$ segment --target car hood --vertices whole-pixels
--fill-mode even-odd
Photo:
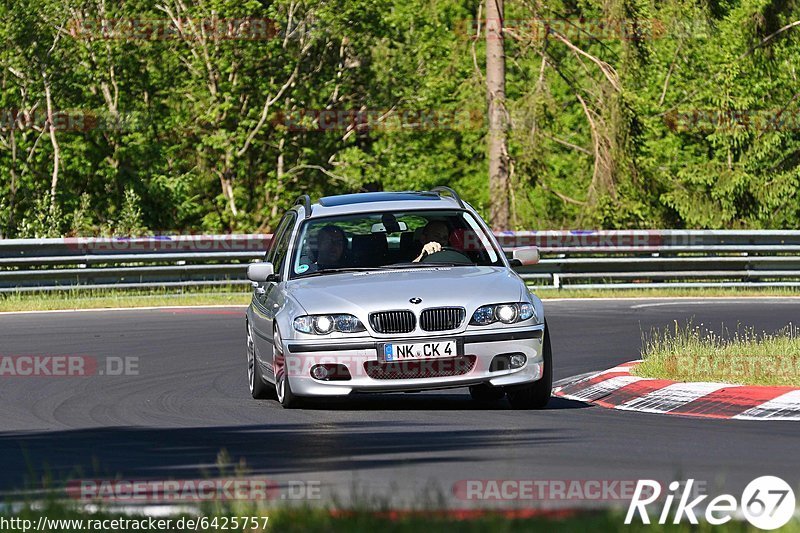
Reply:
[[[522,301],[528,289],[516,274],[504,267],[470,266],[454,267],[414,267],[406,269],[390,269],[375,271],[321,275],[287,282],[287,295],[297,301],[309,314],[346,313],[366,315],[374,310],[422,309],[440,306],[463,306],[470,312],[483,304]],[[421,302],[415,305],[408,302],[412,298],[421,298]]]

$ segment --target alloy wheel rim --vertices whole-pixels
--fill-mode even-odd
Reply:
[[[284,399],[285,385],[285,379],[282,375],[277,381],[276,385],[276,389],[277,395],[279,402],[283,403]]]
[[[282,364],[283,356],[282,352],[279,347],[280,341],[280,335],[276,329],[273,340],[274,341],[273,350],[273,365],[275,370],[276,380],[276,392],[279,403],[284,403],[285,389],[285,382],[286,378],[284,365]]]
[[[254,345],[250,328],[248,324],[247,333],[247,347],[248,369],[248,382],[251,393],[252,393],[255,387],[254,377],[255,373],[255,364]]]

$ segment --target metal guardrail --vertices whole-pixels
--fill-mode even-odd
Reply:
[[[800,230],[632,230],[628,231],[558,231],[499,233],[498,238],[507,252],[518,246],[538,245],[544,259],[537,265],[520,269],[522,277],[542,287],[589,289],[613,287],[618,289],[672,287],[734,287],[753,286],[800,287]]]
[[[752,286],[800,287],[800,231],[772,231],[634,230],[630,231],[575,231],[501,232],[496,234],[505,252],[510,255],[514,248],[536,245],[540,248],[542,259],[539,264],[518,269],[524,279],[538,288],[620,288]],[[0,292],[79,289],[183,287],[248,284],[245,275],[247,263],[263,257],[271,235],[163,235],[130,239],[116,238],[80,238],[0,240]]]
[[[247,264],[253,260],[263,258],[270,242],[271,235],[160,235],[140,238],[84,238],[0,240],[0,292],[19,292],[79,289],[122,288],[188,288],[198,286],[231,285],[248,284],[245,275]]]

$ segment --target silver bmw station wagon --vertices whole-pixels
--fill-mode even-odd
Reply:
[[[552,385],[552,354],[542,304],[511,267],[536,263],[539,258],[538,248],[516,248],[510,262],[480,215],[451,188],[439,187],[423,192],[373,192],[326,197],[313,204],[308,196],[301,196],[277,226],[264,261],[249,265],[247,274],[255,291],[245,319],[249,386],[254,399],[275,398],[285,407],[295,407],[306,399],[365,393],[412,391],[467,387],[475,400],[496,401],[506,396],[514,409],[543,409],[550,397]]]

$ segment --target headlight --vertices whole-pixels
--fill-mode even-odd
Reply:
[[[294,329],[302,333],[322,335],[328,334],[334,331],[345,333],[353,333],[365,331],[365,327],[355,316],[347,314],[338,314],[336,315],[306,315],[295,318],[293,323]]]
[[[325,334],[329,333],[334,329],[335,323],[332,317],[322,315],[314,318],[313,325],[315,333],[320,334]]]
[[[532,318],[538,322],[534,308],[532,304],[525,302],[518,303],[496,304],[478,307],[473,316],[469,324],[481,326],[488,325],[499,321],[505,324],[511,324],[531,319]]]
[[[494,320],[494,306],[482,306],[476,310],[472,317],[471,324],[476,325],[486,325],[491,324]]]
[[[535,310],[533,305],[529,303],[519,303],[519,321],[527,320],[531,318],[535,318],[538,323],[538,319],[536,316]]]
[[[503,304],[505,305],[500,305],[495,308],[495,315],[498,320],[504,323],[508,324],[516,322],[519,315],[518,310],[516,304]]]
[[[337,315],[335,318],[335,330],[345,333],[352,333],[361,331],[365,331],[365,328],[358,318],[352,315]]]

